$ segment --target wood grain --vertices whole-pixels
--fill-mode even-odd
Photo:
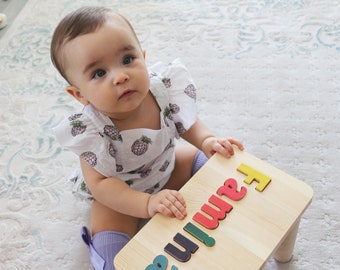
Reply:
[[[165,255],[168,260],[168,269],[175,265],[180,269],[247,269],[260,269],[275,251],[279,250],[284,259],[291,257],[292,245],[288,245],[288,250],[280,244],[295,241],[294,225],[298,224],[301,216],[312,200],[313,192],[308,185],[246,152],[237,151],[231,159],[226,159],[216,153],[190,180],[180,191],[186,200],[188,215],[185,220],[170,219],[157,214],[140,231],[121,251],[115,258],[115,265],[117,269],[132,270],[144,269],[151,264],[157,255]],[[199,209],[205,204],[209,204],[208,201],[211,195],[216,195],[217,190],[221,187],[228,178],[236,179],[239,191],[242,186],[247,188],[247,193],[240,201],[234,201],[225,196],[218,196],[233,206],[233,210],[224,219],[219,221],[219,226],[213,230],[209,230],[192,220],[193,215],[198,212],[204,213]],[[199,249],[192,255],[190,260],[184,263],[178,261],[163,251],[168,242],[176,245],[173,238],[178,232],[198,245]],[[271,181],[261,193],[255,189],[258,183],[254,181],[251,185],[245,184],[246,175],[236,170],[241,164],[245,164],[270,177]],[[183,230],[184,226],[190,221],[196,226],[216,240],[215,246],[210,247],[206,246]]]

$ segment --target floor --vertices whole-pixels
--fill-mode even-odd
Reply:
[[[340,236],[340,186],[336,176],[340,174],[340,124],[340,79],[339,72],[340,54],[339,23],[340,19],[339,0],[233,0],[196,1],[170,0],[155,1],[145,0],[28,0],[0,40],[0,265],[0,269],[77,269],[90,270],[88,250],[78,233],[82,225],[89,225],[89,202],[75,198],[65,180],[77,165],[77,156],[61,146],[52,133],[52,129],[70,114],[80,112],[83,107],[64,93],[66,83],[57,73],[50,61],[50,47],[51,29],[55,28],[60,15],[84,5],[98,5],[114,7],[129,18],[135,28],[143,47],[147,50],[147,63],[151,65],[160,61],[165,65],[177,57],[183,60],[197,85],[197,114],[215,134],[241,139],[245,145],[246,151],[310,185],[315,191],[313,201],[302,219],[292,261],[288,264],[278,264],[272,258],[262,270],[317,270],[340,269]],[[188,264],[204,258],[201,247],[192,257]],[[236,206],[226,223],[233,223],[232,217],[243,213]],[[189,209],[190,218],[199,209]],[[174,240],[161,237],[166,244]],[[277,212],[278,219],[287,213]],[[225,176],[239,178],[238,173]],[[216,238],[217,247],[224,244]],[[184,229],[180,221],[178,233]],[[17,0],[7,0],[7,4]]]
[[[23,7],[24,7],[28,0],[0,0],[0,13],[2,13],[6,14],[8,23],[8,25],[4,28],[0,30],[0,38],[7,32],[10,27],[9,27],[11,24],[15,19]]]

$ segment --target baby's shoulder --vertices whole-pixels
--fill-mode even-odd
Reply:
[[[156,63],[149,68],[150,77],[153,78],[157,77],[159,78],[163,76],[164,77],[174,76],[179,73],[177,72],[180,71],[187,71],[187,69],[185,65],[182,61],[182,60],[178,58],[173,61],[169,63],[159,62]]]

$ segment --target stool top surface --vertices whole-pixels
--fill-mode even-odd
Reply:
[[[216,154],[182,187],[181,192],[186,201],[188,215],[183,221],[165,217],[158,214],[153,217],[118,254],[115,259],[115,265],[117,269],[131,270],[146,269],[158,255],[164,255],[168,261],[168,268],[161,266],[153,269],[170,269],[174,264],[179,269],[260,269],[270,257],[299,219],[312,200],[313,192],[310,186],[244,151],[236,150],[235,155],[228,160]],[[219,226],[210,230],[192,218],[198,213],[212,219],[201,209],[203,205],[207,205],[211,208],[221,210],[209,202],[210,197],[215,197],[232,206],[232,210],[227,213],[225,218],[217,221]],[[169,242],[183,250],[173,239],[178,232],[188,239],[198,245],[198,249],[187,262],[180,262],[163,250]],[[237,201],[225,195],[218,195],[217,191],[222,187],[227,179],[237,180],[237,192],[241,192],[242,187],[247,189],[243,197]],[[202,231],[215,239],[215,246],[208,247],[187,232],[183,229],[189,221]],[[255,180],[251,183],[246,183],[248,177],[245,173],[243,167],[250,168],[270,178],[269,182],[262,191],[257,190],[264,182]]]

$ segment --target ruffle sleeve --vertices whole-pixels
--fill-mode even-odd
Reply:
[[[166,118],[174,121],[178,135],[180,135],[184,133],[195,123],[197,114],[196,109],[196,87],[190,73],[180,59],[178,59],[167,65],[158,63],[151,68],[151,85],[154,85],[154,89],[150,90],[157,93],[161,98],[165,99],[164,92],[166,93],[167,103],[163,113]]]
[[[89,105],[86,105],[82,113],[75,114],[62,121],[58,126],[53,129],[53,131],[57,139],[62,146],[70,150],[84,160],[97,171],[107,177],[115,175],[117,171],[117,164],[115,156],[116,148],[112,140],[120,141],[119,134],[114,135],[114,128],[108,119],[98,113]],[[111,142],[106,138],[108,135],[111,139]],[[107,166],[107,164],[111,164],[111,166]]]

